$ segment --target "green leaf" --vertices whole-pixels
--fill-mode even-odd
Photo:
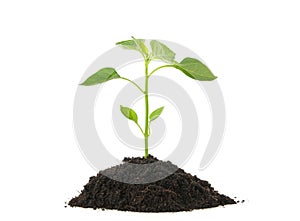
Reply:
[[[196,80],[205,81],[211,81],[217,78],[217,77],[213,75],[213,74],[206,65],[205,65],[200,61],[194,58],[186,57],[188,58],[185,58],[179,63],[174,64],[174,67],[180,70],[185,74],[190,77]]]
[[[133,37],[132,37],[139,49],[143,54],[148,55],[148,49],[146,45],[145,44],[145,40],[143,39],[136,39]]]
[[[147,56],[148,54],[148,49],[146,45],[145,44],[145,40],[143,39],[136,39],[133,37],[132,37],[133,39],[132,40],[128,40],[115,43],[117,44],[115,45],[120,45],[122,47],[126,49],[139,51],[143,56]]]
[[[176,54],[164,44],[156,40],[152,40],[150,43],[152,51],[152,56],[154,59],[158,59],[163,61],[167,63],[173,63],[175,58],[175,56]]]
[[[126,107],[125,107],[121,105],[120,108],[121,111],[124,116],[130,120],[134,121],[137,125],[138,123],[138,117],[136,113],[133,109]]]
[[[82,83],[79,85],[88,86],[94,85],[98,84],[103,83],[110,80],[120,78],[119,74],[117,72],[114,68],[109,68],[109,67],[107,68],[103,68],[98,71],[94,74],[89,77]]]
[[[153,121],[158,118],[161,114],[164,108],[165,107],[161,107],[157,109],[151,113],[149,119],[150,117],[150,121]]]

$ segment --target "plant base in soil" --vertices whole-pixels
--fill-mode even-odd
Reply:
[[[161,161],[154,157],[149,155],[147,159],[138,157],[134,158],[124,158],[123,163],[105,170],[101,171],[95,176],[91,177],[89,181],[79,195],[70,200],[68,204],[72,207],[78,207],[98,209],[109,209],[125,211],[144,212],[171,212],[188,211],[196,209],[201,209],[227,205],[228,204],[237,204],[234,200],[227,196],[218,193],[207,181],[201,180],[179,168],[170,162]],[[108,177],[114,177],[119,175],[123,177],[130,177],[134,175],[141,174],[138,178],[141,180],[151,177],[154,173],[158,173],[167,168],[174,170],[175,166],[176,172],[158,181],[144,184],[131,184],[117,181]],[[147,171],[147,167],[143,167],[143,171],[133,171],[132,164],[147,164],[157,162],[157,165],[154,170]]]

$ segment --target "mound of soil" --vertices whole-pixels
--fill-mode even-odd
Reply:
[[[112,209],[125,211],[146,212],[168,212],[189,211],[195,209],[199,209],[215,207],[228,204],[235,204],[236,202],[227,196],[218,193],[207,181],[201,180],[179,168],[170,162],[161,161],[150,155],[147,159],[138,157],[136,158],[124,158],[123,163],[105,170],[101,171],[95,176],[91,177],[89,181],[81,192],[80,195],[70,200],[68,204],[72,207],[78,207],[98,209]],[[144,181],[156,173],[160,173],[169,169],[175,171],[177,171],[163,179],[150,183],[140,182],[146,184],[132,184],[126,183],[126,179],[134,177],[140,181]],[[141,167],[140,171],[136,171],[136,167],[132,167],[132,164],[148,164],[156,162],[155,168],[151,167]],[[115,177],[118,180],[123,180],[124,182],[114,180]]]

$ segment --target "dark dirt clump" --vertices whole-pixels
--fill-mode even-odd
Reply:
[[[177,167],[170,162],[161,161],[150,155],[147,159],[141,158],[124,158],[123,163],[100,172],[95,176],[91,177],[89,181],[81,192],[80,195],[70,200],[68,204],[72,207],[78,207],[98,209],[112,209],[125,211],[146,212],[168,212],[189,211],[195,209],[199,209],[215,207],[228,204],[236,204],[234,200],[222,194],[219,194],[209,183],[194,176]],[[148,178],[157,173],[162,173],[167,170],[172,170],[177,171],[172,174],[160,180],[150,183],[146,183]],[[155,162],[156,167],[143,167],[137,171],[136,167],[132,167],[132,164],[151,164]],[[126,179],[137,179],[137,183],[139,182],[145,184],[132,184],[126,183]],[[102,174],[108,175],[113,178],[116,177],[119,182]]]

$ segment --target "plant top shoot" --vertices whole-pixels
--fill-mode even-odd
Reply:
[[[151,51],[146,45],[144,39],[137,39],[132,36],[132,39],[116,43],[116,45],[120,46],[125,49],[134,50],[140,53],[144,60],[144,74],[145,78],[144,83],[144,88],[141,87],[133,81],[125,77],[121,77],[115,69],[111,67],[106,67],[99,70],[88,78],[83,83],[79,84],[85,86],[90,86],[103,83],[113,79],[121,79],[130,82],[135,87],[144,95],[145,105],[145,118],[144,116],[145,124],[144,129],[140,126],[137,113],[131,108],[120,105],[120,111],[124,116],[135,123],[143,135],[144,137],[144,147],[145,149],[144,158],[148,158],[148,139],[150,135],[150,127],[152,122],[162,114],[164,107],[159,107],[150,113],[149,108],[149,96],[148,92],[149,78],[157,71],[164,68],[175,68],[179,70],[187,76],[195,80],[204,81],[211,81],[217,78],[210,70],[207,66],[197,59],[189,57],[184,58],[182,61],[178,62],[175,59],[175,52],[174,52],[164,44],[156,40],[151,40],[150,43]],[[165,63],[164,65],[157,67],[153,70],[149,70],[149,65],[151,61],[161,61]]]

